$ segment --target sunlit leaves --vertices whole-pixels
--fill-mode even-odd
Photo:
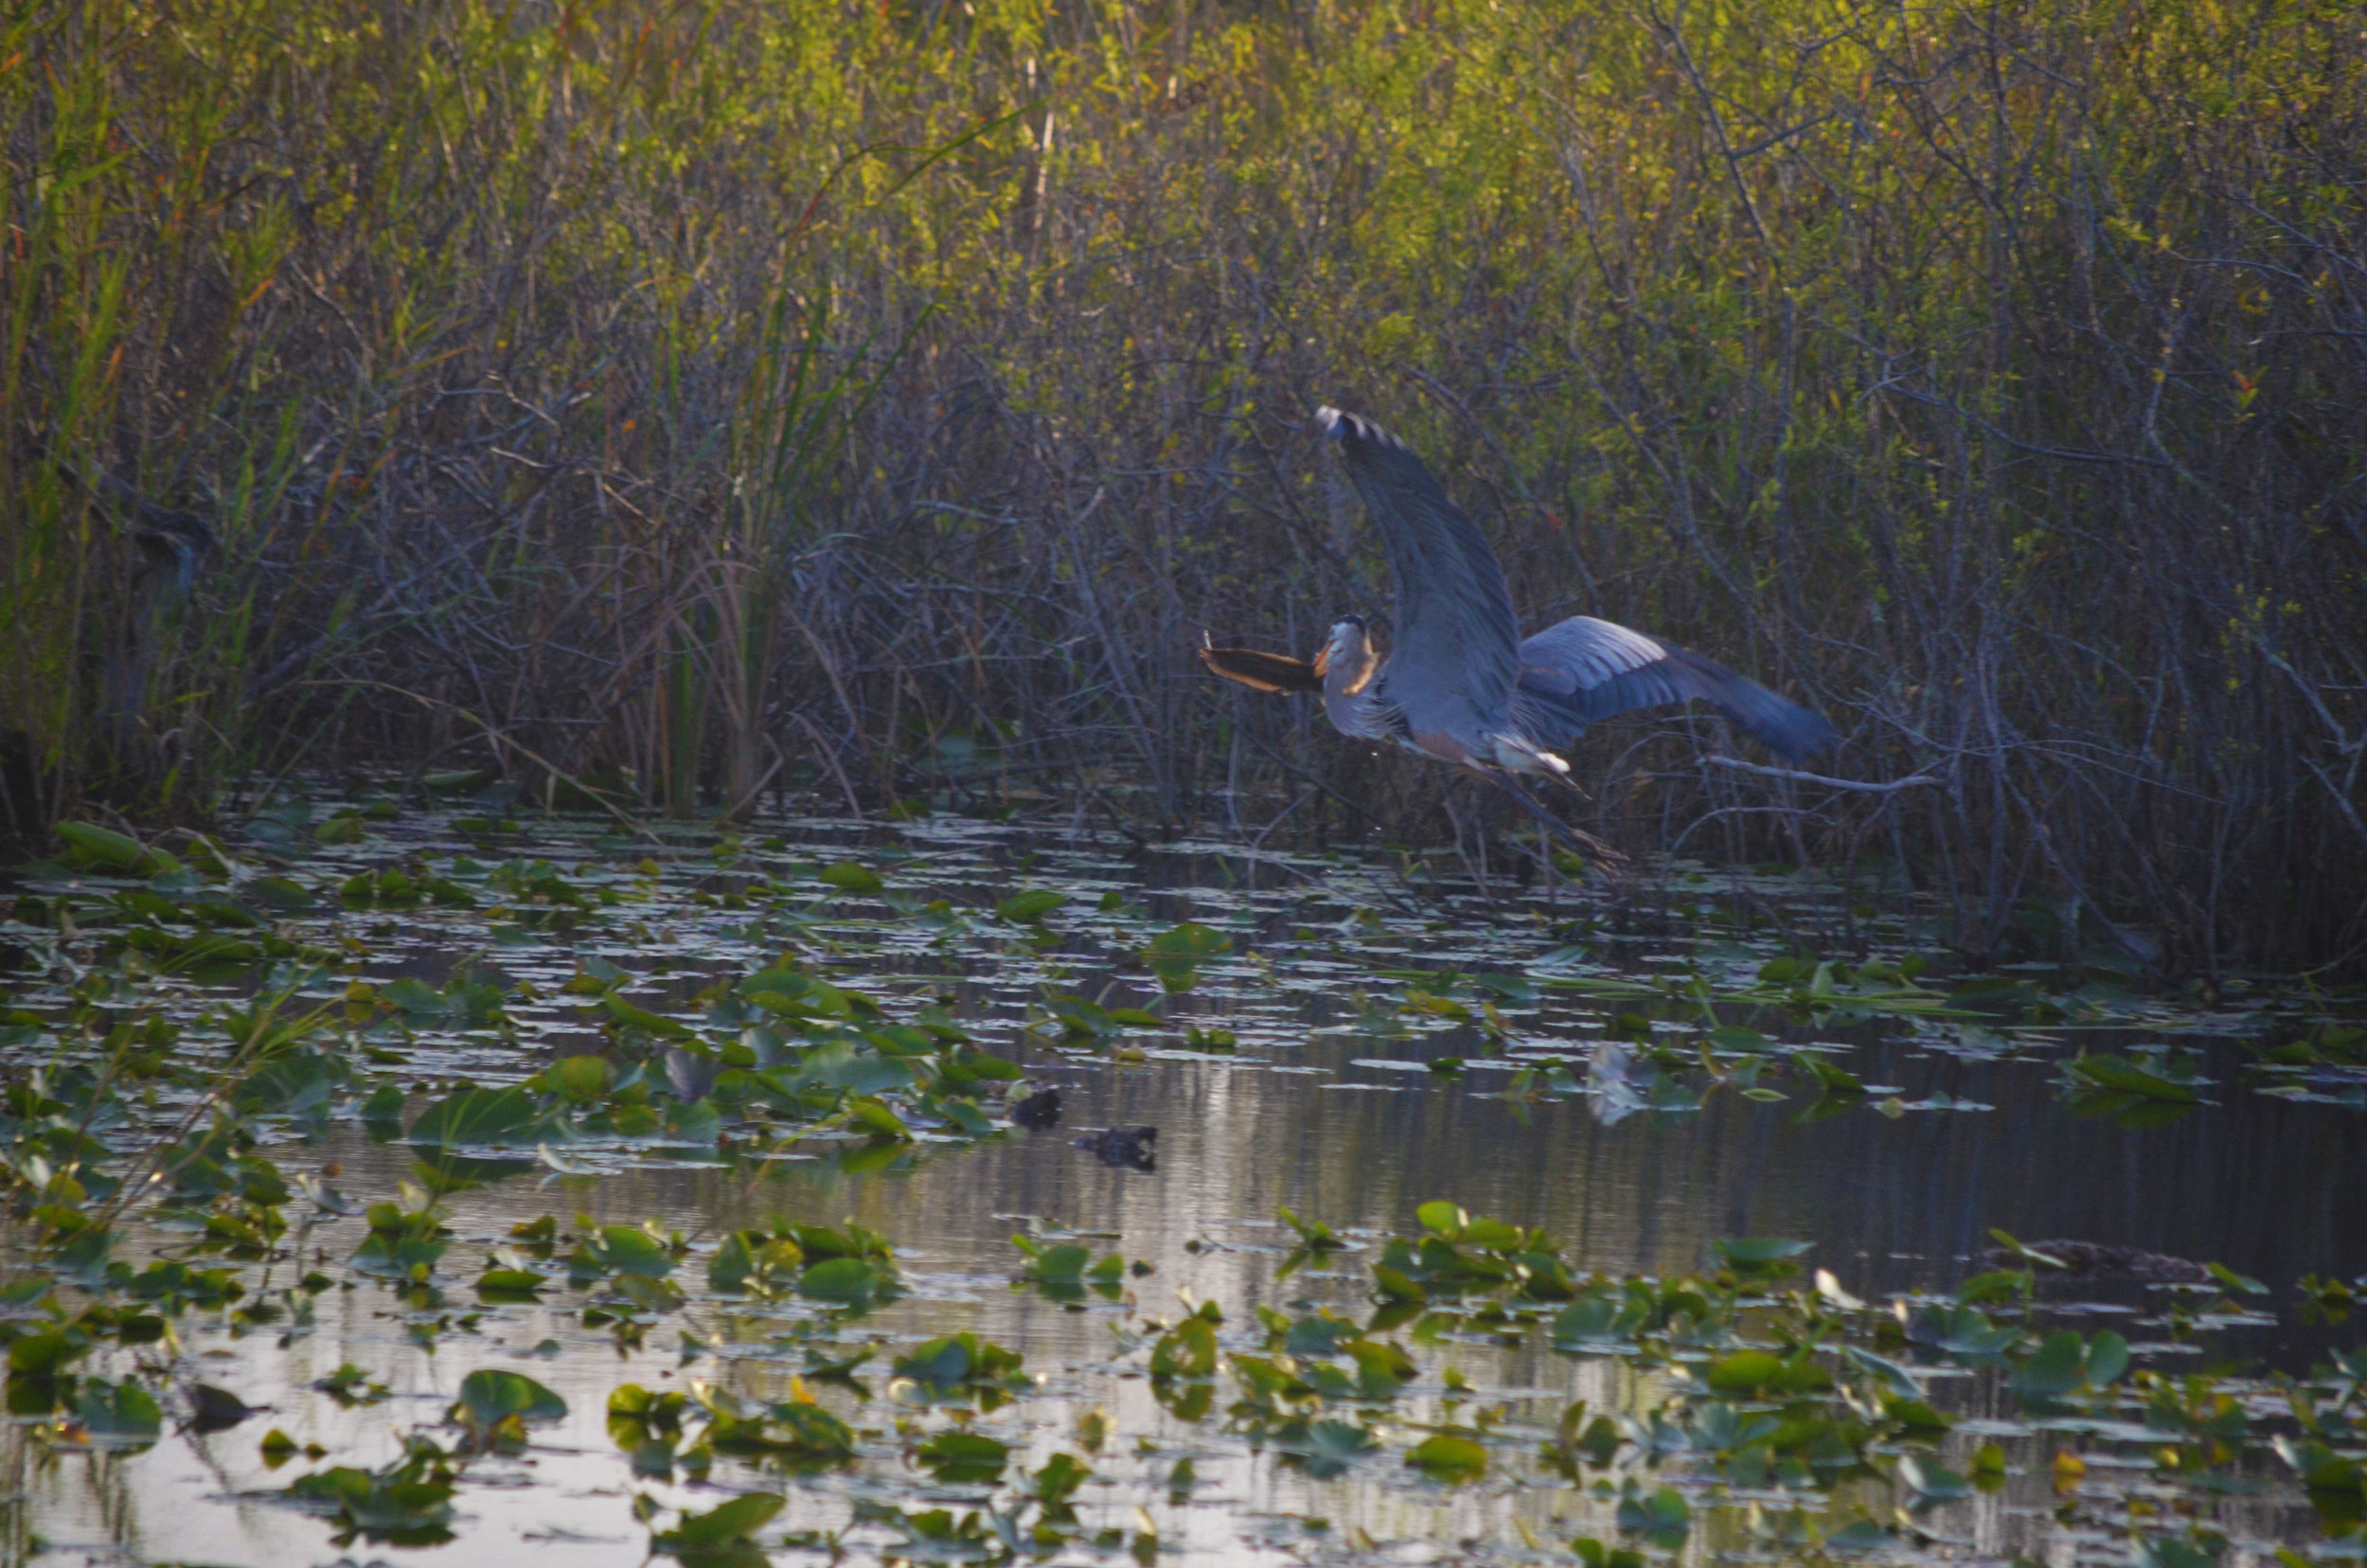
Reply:
[[[809,1462],[841,1460],[854,1452],[855,1436],[849,1426],[801,1392],[790,1400],[756,1402],[709,1381],[692,1383],[692,1398],[708,1417],[703,1441],[717,1450],[791,1457]]]
[[[723,1293],[745,1292],[763,1295],[793,1289],[805,1256],[793,1235],[745,1229],[729,1233],[709,1261],[707,1280],[711,1289]]]
[[[1194,1312],[1155,1341],[1148,1367],[1154,1379],[1203,1379],[1215,1375],[1219,1355],[1215,1323],[1205,1316]]]
[[[1482,1445],[1467,1436],[1451,1434],[1438,1434],[1425,1439],[1407,1452],[1406,1463],[1441,1481],[1463,1482],[1478,1478],[1487,1468],[1487,1452]]]

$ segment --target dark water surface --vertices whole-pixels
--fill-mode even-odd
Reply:
[[[1498,900],[1360,862],[1163,855],[969,824],[916,825],[902,863],[793,823],[770,862],[808,865],[851,851],[912,894],[902,913],[845,901],[792,931],[690,900],[537,942],[486,941],[479,922],[429,910],[323,917],[369,951],[361,971],[377,983],[474,967],[552,989],[588,953],[646,974],[644,1007],[793,948],[834,981],[898,1007],[930,995],[1065,1102],[1058,1128],[915,1145],[887,1169],[850,1175],[827,1145],[757,1167],[682,1148],[560,1163],[453,1197],[455,1278],[441,1310],[418,1310],[373,1283],[328,1291],[308,1336],[186,1327],[174,1379],[201,1377],[273,1412],[220,1434],[171,1433],[145,1452],[106,1456],[0,1436],[0,1561],[298,1562],[632,1563],[650,1550],[634,1495],[697,1509],[756,1484],[756,1472],[718,1466],[713,1487],[633,1477],[600,1415],[619,1382],[679,1388],[697,1377],[777,1399],[799,1363],[777,1346],[816,1308],[693,1303],[684,1322],[703,1345],[686,1360],[671,1322],[623,1354],[557,1290],[541,1306],[477,1311],[461,1279],[521,1220],[662,1224],[702,1242],[775,1218],[863,1224],[893,1238],[915,1293],[845,1329],[890,1348],[965,1327],[1023,1352],[1041,1392],[978,1421],[1041,1464],[1098,1407],[1112,1426],[1079,1516],[1130,1539],[1155,1525],[1163,1561],[1556,1559],[1574,1532],[1615,1537],[1612,1499],[1526,1480],[1440,1488],[1390,1462],[1319,1482],[1158,1406],[1118,1332],[1214,1299],[1237,1337],[1257,1307],[1366,1309],[1371,1238],[1418,1231],[1415,1207],[1435,1198],[1552,1234],[1580,1271],[1671,1274],[1709,1266],[1717,1238],[1794,1237],[1845,1291],[1871,1299],[1953,1287],[2001,1228],[2029,1242],[2062,1237],[2216,1262],[2269,1285],[2276,1322],[2235,1331],[2240,1353],[2298,1370],[2358,1332],[2301,1326],[2288,1289],[2298,1278],[2367,1274],[2367,1116],[2341,1105],[2261,1094],[2247,1043],[2276,1025],[2264,1002],[2200,1016],[2130,991],[2041,1027],[1725,1008],[1788,1052],[1811,1043],[1870,1088],[1862,1102],[1821,1105],[1799,1074],[1774,1074],[1779,1102],[1685,1079],[1699,1110],[1641,1109],[1604,1082],[1619,1014],[1646,1005],[1576,991],[1502,992],[1505,1057],[1471,1024],[1408,1005],[1406,971],[1437,968],[1526,978],[1647,973],[1673,954],[1734,980],[1786,948],[1771,935],[1636,935],[1649,919],[1574,899]],[[271,1495],[307,1465],[266,1466],[257,1441],[272,1426],[355,1466],[384,1463],[483,1365],[517,1366],[564,1396],[571,1410],[521,1455],[470,1464],[454,1542],[429,1547],[330,1542],[328,1525]],[[1574,1395],[1600,1409],[1641,1409],[1668,1374],[1450,1337],[1400,1405],[1407,1422],[1455,1408],[1448,1363],[1518,1424],[1547,1426]],[[2053,1523],[2052,1439],[2006,1422],[2010,1483],[1935,1515],[1933,1557],[2126,1560],[2126,1546]],[[1188,918],[1236,937],[1158,1029],[1060,1047],[1037,1005],[1045,986],[1118,1007],[1150,1002],[1159,989],[1126,956],[1149,932]],[[2081,1045],[2140,1058],[2168,1043],[2194,1056],[2203,1103],[2156,1127],[2076,1114],[2056,1062]],[[515,1003],[519,1041],[421,1030],[423,1069],[504,1082],[601,1042],[568,1001]],[[1141,1264],[1123,1301],[1067,1309],[1009,1285],[1021,1260],[1006,1238],[1027,1226],[1078,1232]],[[791,1503],[773,1529],[844,1530],[853,1497],[909,1506],[980,1494],[866,1469],[781,1480]],[[414,1155],[345,1121],[321,1143],[271,1146],[289,1171],[329,1167],[359,1203],[390,1196]],[[912,908],[936,896],[973,910],[1025,885],[1062,889],[1072,900],[1036,940],[1006,922],[943,942]],[[2240,1554],[2313,1534],[2291,1490],[2223,1505]],[[1278,1280],[1286,1206],[1361,1243]],[[1155,1126],[1155,1169],[1114,1167],[1072,1144],[1083,1131]],[[278,1275],[349,1256],[364,1221],[321,1218]],[[1786,1556],[1722,1513],[1693,1532],[1687,1555]],[[343,1362],[365,1367],[391,1398],[347,1410],[306,1388]],[[2125,1281],[2072,1291],[2101,1321],[2137,1321],[2155,1297]],[[895,1413],[827,1389],[819,1397],[892,1449]],[[535,854],[628,860],[641,848],[590,849],[581,829],[543,830]],[[1995,1392],[1943,1390],[1973,1422],[1943,1451],[1963,1464]],[[1506,1097],[1518,1067],[1560,1061],[1569,1076],[1534,1099]],[[380,830],[405,853],[450,853],[435,824]],[[853,1560],[877,1560],[890,1538],[858,1525],[844,1545]],[[1780,880],[1774,892],[1813,920],[1829,896]],[[1915,946],[1910,925],[1864,930],[1876,953]],[[1184,1024],[1232,1031],[1232,1050],[1191,1049]],[[369,850],[307,851],[342,875]],[[1072,1542],[1058,1560],[1111,1560],[1110,1551]],[[1198,1474],[1188,1490],[1165,1485],[1184,1455]],[[1467,1059],[1459,1077],[1420,1070],[1445,1055]],[[1686,897],[1708,901],[1724,882],[1703,875]],[[1665,1035],[1683,1009],[1650,1006]],[[828,1559],[792,1544],[775,1561]]]

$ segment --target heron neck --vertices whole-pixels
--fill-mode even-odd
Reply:
[[[1379,698],[1375,682],[1382,661],[1369,644],[1344,650],[1328,661],[1324,679],[1323,699],[1326,713],[1337,730],[1348,735],[1369,737],[1386,727],[1379,723]]]
[[[1369,643],[1343,650],[1340,655],[1328,660],[1323,683],[1326,701],[1360,698],[1364,695],[1372,684],[1380,663],[1379,655]]]

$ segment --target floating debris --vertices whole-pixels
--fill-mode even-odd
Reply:
[[[1057,1086],[1047,1086],[1028,1094],[1010,1105],[1009,1116],[1016,1125],[1032,1130],[1046,1130],[1059,1126],[1063,1109],[1061,1092]]]
[[[1075,1140],[1075,1147],[1094,1154],[1106,1166],[1148,1172],[1155,1169],[1155,1152],[1153,1149],[1158,1136],[1157,1129],[1151,1125],[1111,1129],[1088,1134]]]
[[[2040,1282],[2055,1278],[2077,1279],[2126,1278],[2150,1284],[2181,1284],[2211,1286],[2216,1277],[2205,1264],[2129,1246],[2109,1245],[2073,1239],[2059,1238],[2021,1244],[2020,1250],[2003,1247],[1987,1249],[1979,1259],[1986,1269],[2014,1269],[2027,1267],[2033,1257],[2056,1265],[2038,1274]]]

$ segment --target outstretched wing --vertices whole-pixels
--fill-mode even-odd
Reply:
[[[1320,692],[1323,683],[1311,663],[1291,657],[1245,649],[1221,649],[1209,645],[1196,650],[1200,661],[1215,674],[1260,691],[1274,693]]]
[[[1388,700],[1414,734],[1443,733],[1467,741],[1504,726],[1515,679],[1517,624],[1499,561],[1478,528],[1448,500],[1434,478],[1400,439],[1362,417],[1325,407],[1316,416],[1340,447],[1347,471],[1382,537],[1397,589],[1391,656],[1380,679]]]
[[[1829,721],[1703,656],[1623,626],[1588,616],[1573,616],[1534,635],[1521,645],[1516,702],[1522,727],[1545,743],[1556,743],[1606,718],[1634,710],[1701,699],[1772,751],[1795,760],[1826,749],[1839,734]]]

